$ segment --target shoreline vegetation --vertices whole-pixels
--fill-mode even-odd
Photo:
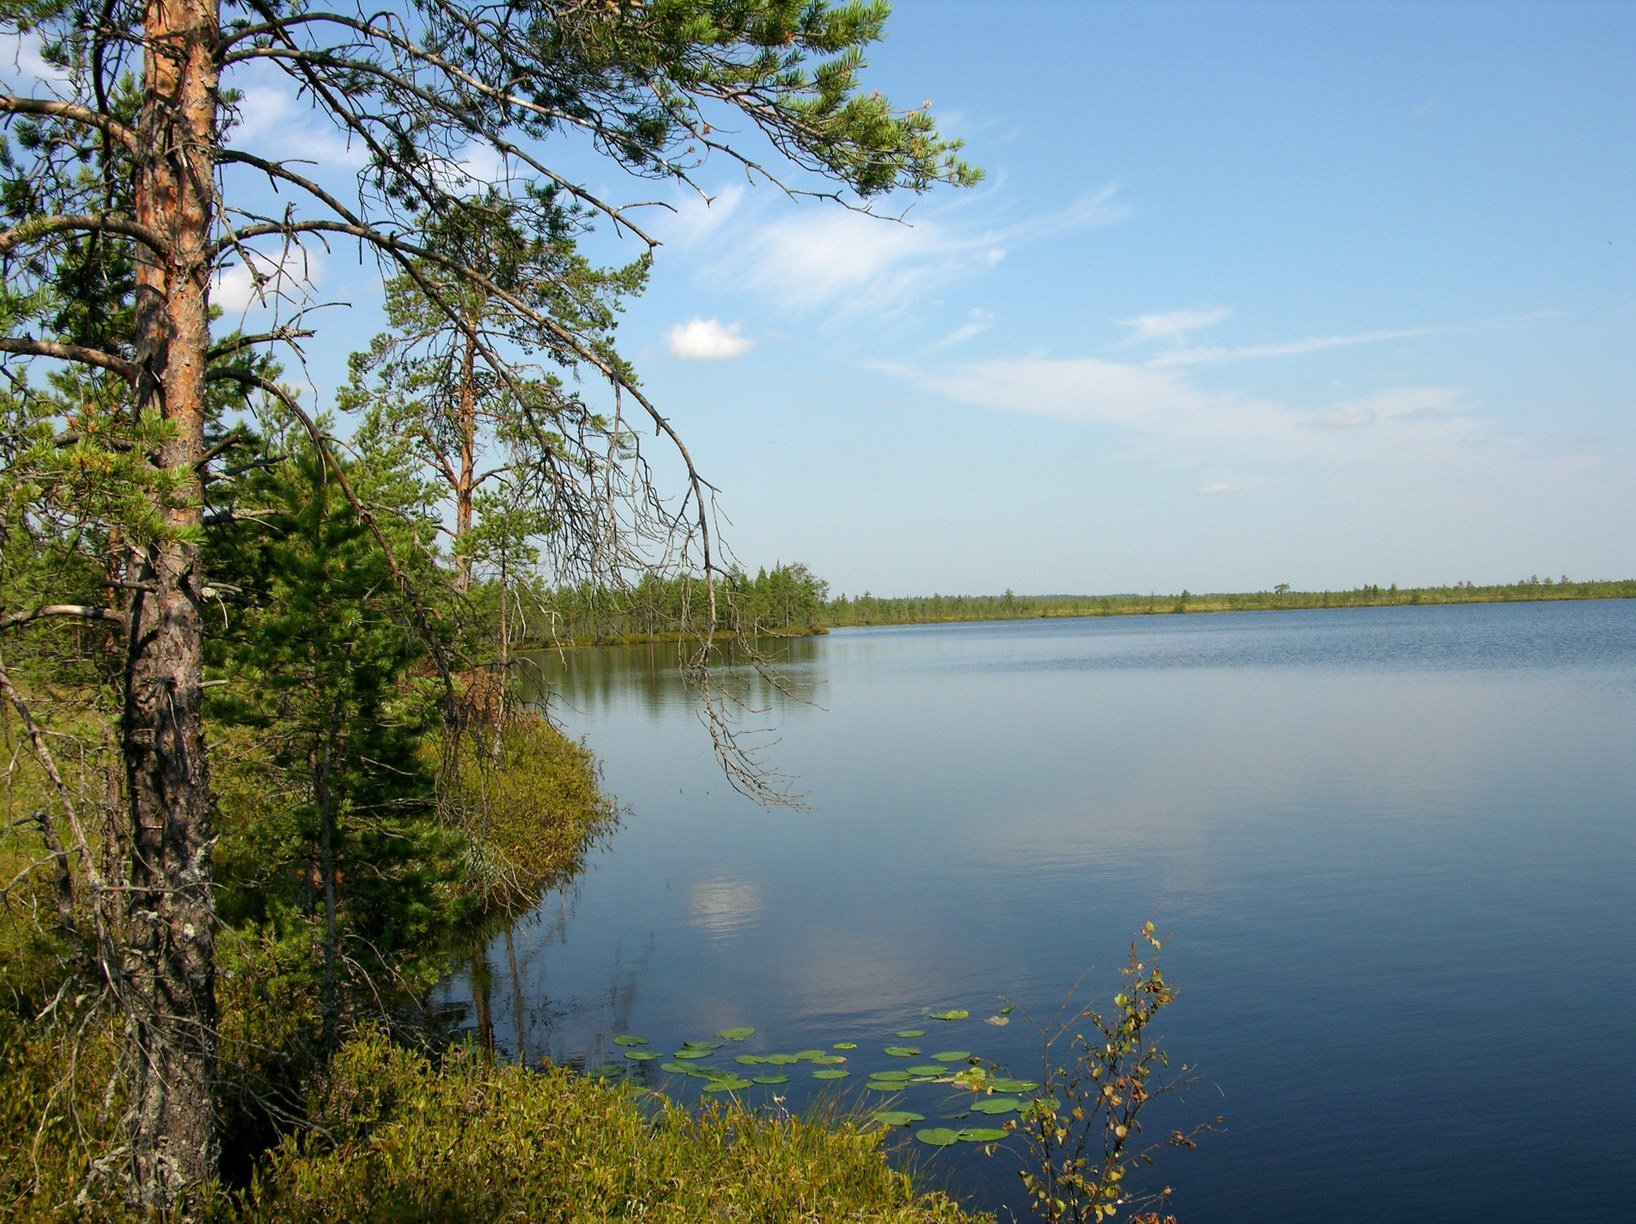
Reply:
[[[821,635],[835,628],[1017,620],[1374,607],[1636,598],[1636,579],[1581,581],[1533,576],[1512,583],[1479,585],[1468,581],[1422,587],[1365,585],[1349,590],[1293,590],[1286,584],[1258,592],[1079,595],[947,595],[885,597],[869,594],[828,598],[828,584],[800,563],[759,570],[755,578],[735,571],[719,583],[717,598],[723,626],[713,636],[715,641]],[[584,648],[698,640],[687,626],[704,618],[705,585],[701,579],[683,576],[666,581],[650,577],[627,591],[579,588],[536,592],[535,599],[543,615],[525,640],[533,647]]]

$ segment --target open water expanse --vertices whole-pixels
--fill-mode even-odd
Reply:
[[[1226,614],[845,630],[783,645],[786,672],[811,700],[795,701],[734,672],[767,711],[748,724],[777,728],[768,761],[798,779],[808,810],[762,810],[734,793],[715,765],[707,733],[664,648],[587,651],[548,661],[551,711],[598,752],[626,819],[584,875],[488,950],[498,1042],[526,1059],[626,1062],[613,1034],[642,1034],[663,1054],[729,1026],[757,1029],[712,1057],[859,1045],[829,1090],[874,1104],[861,1072],[902,1064],[882,1052],[898,1030],[926,1029],[923,1054],[966,1049],[1037,1079],[1038,1041],[1020,1013],[1048,1017],[1080,976],[1106,1002],[1132,933],[1150,918],[1166,938],[1162,961],[1180,996],[1158,1024],[1168,1048],[1209,1082],[1169,1105],[1165,1123],[1227,1119],[1192,1152],[1162,1152],[1156,1172],[1184,1222],[1636,1219],[1636,602],[1615,601]],[[1025,1215],[1016,1138],[988,1157],[969,1144],[934,1151],[901,1133],[929,1178],[980,1205]],[[781,1068],[791,1083],[741,1093],[772,1108],[803,1106],[819,1086],[806,1063]],[[913,1086],[901,1103],[939,1123],[962,1099],[944,1086]],[[667,1076],[656,1061],[630,1065],[691,1101],[699,1081]],[[983,1023],[1005,1000],[1019,1007],[1006,1027]],[[455,1007],[472,998],[464,978],[442,992]],[[949,1007],[970,1010],[967,1021],[928,1019]]]

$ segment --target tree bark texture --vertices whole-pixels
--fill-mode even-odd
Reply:
[[[215,0],[149,0],[145,10],[144,107],[140,117],[133,200],[138,221],[166,240],[163,253],[139,245],[137,295],[138,404],[159,414],[172,427],[156,461],[180,483],[161,498],[165,531],[131,552],[138,587],[131,606],[122,733],[131,850],[126,913],[126,954],[120,977],[127,1010],[130,1172],[136,1202],[149,1210],[186,1213],[192,1194],[216,1175],[219,1155],[215,1094],[216,1004],[209,788],[202,717],[203,647],[200,550],[205,373],[209,344],[207,255],[214,213],[214,154],[218,75],[219,14]]]

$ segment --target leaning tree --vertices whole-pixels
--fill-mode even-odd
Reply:
[[[860,86],[861,49],[881,35],[887,5],[869,0],[408,0],[381,7],[283,0],[0,0],[0,32],[24,36],[49,65],[32,89],[2,97],[0,351],[29,432],[5,443],[20,522],[46,531],[68,488],[80,490],[75,511],[93,521],[105,564],[61,570],[82,585],[0,616],[6,631],[63,617],[113,630],[123,654],[116,733],[123,764],[113,854],[101,870],[84,821],[72,821],[61,861],[76,860],[95,934],[94,960],[124,1016],[129,1179],[137,1203],[166,1211],[216,1171],[214,945],[207,754],[202,715],[204,610],[212,594],[199,549],[204,510],[233,439],[211,440],[224,391],[272,397],[307,428],[366,526],[373,522],[310,412],[265,373],[255,354],[306,336],[301,290],[282,274],[308,249],[353,244],[411,283],[508,405],[565,560],[590,575],[642,560],[651,534],[683,539],[705,574],[717,571],[708,487],[666,415],[644,395],[597,325],[481,253],[568,250],[593,220],[655,247],[633,207],[594,193],[570,167],[615,164],[638,176],[689,184],[710,157],[793,194],[826,196],[859,208],[891,191],[975,178],[924,110],[900,112]],[[364,160],[354,183],[237,140],[239,90],[270,79],[341,132]],[[212,280],[234,262],[292,309],[261,335],[212,336]],[[681,486],[663,499],[633,441],[632,412],[680,457]],[[542,364],[604,386],[603,404],[538,391]],[[44,395],[27,364],[58,380],[72,368],[89,390],[80,400]],[[478,151],[504,167],[496,181],[474,184],[464,168]],[[29,697],[0,672],[9,699],[25,712]],[[485,241],[442,242],[453,231]]]

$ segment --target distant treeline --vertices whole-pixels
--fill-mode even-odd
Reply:
[[[620,589],[583,585],[535,592],[532,601],[536,609],[529,617],[528,638],[534,641],[569,642],[582,645],[662,638],[697,632],[710,623],[710,593],[704,579],[690,574],[663,578],[648,573],[635,585]],[[760,569],[753,577],[737,569],[716,584],[715,626],[719,633],[748,635],[819,632],[829,584],[797,563]]]
[[[832,627],[1071,617],[1613,598],[1636,598],[1636,580],[1592,581],[1531,577],[1508,584],[1478,585],[1468,582],[1429,587],[1365,586],[1343,591],[1296,591],[1283,583],[1269,591],[1243,593],[1067,595],[947,595],[880,597],[867,593],[828,599],[828,583],[799,563],[758,570],[754,577],[736,570],[716,585],[716,629],[721,634],[809,634]],[[651,575],[625,589],[579,586],[532,592],[527,638],[534,641],[585,645],[659,639],[700,632],[709,620],[709,590],[702,579],[691,574],[662,578]]]
[[[1099,596],[1021,596],[1009,591],[997,596],[940,595],[888,598],[871,595],[841,596],[825,604],[819,622],[830,627],[965,621],[1289,609],[1617,598],[1636,598],[1636,579],[1582,582],[1533,576],[1510,584],[1480,585],[1462,581],[1448,586],[1405,588],[1370,584],[1344,591],[1297,591],[1282,583],[1270,591],[1243,593],[1118,594]]]

